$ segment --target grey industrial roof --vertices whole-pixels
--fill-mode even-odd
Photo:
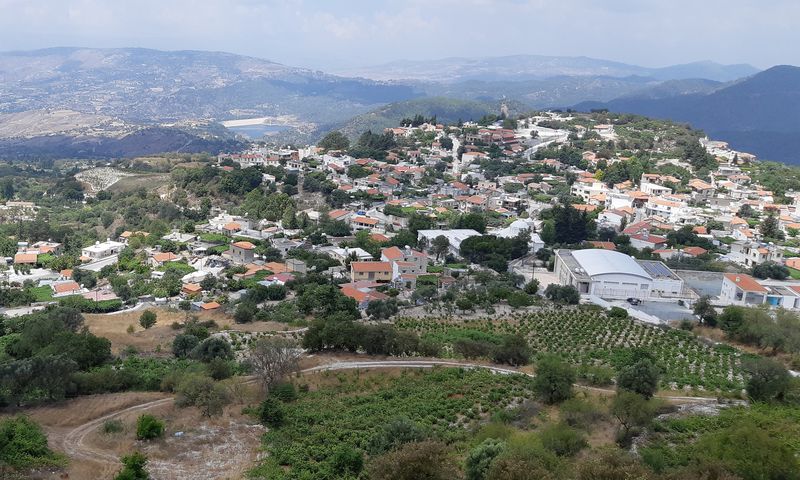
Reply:
[[[675,280],[680,280],[680,278],[673,272],[661,261],[643,260],[637,260],[637,262],[652,278],[667,278]]]
[[[627,274],[641,277],[652,280],[652,278],[633,258],[620,252],[601,249],[572,250],[572,256],[577,260],[581,267],[587,274],[591,276],[607,274]]]

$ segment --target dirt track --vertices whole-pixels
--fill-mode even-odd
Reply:
[[[150,401],[128,407],[106,414],[75,427],[63,436],[62,445],[64,452],[71,458],[76,458],[94,463],[101,467],[103,472],[116,472],[120,467],[119,459],[117,455],[106,450],[88,445],[86,441],[88,437],[106,421],[124,415],[142,412],[161,406],[166,405],[174,401],[174,397],[169,397]],[[483,365],[440,360],[392,360],[370,361],[352,361],[348,360],[329,363],[305,369],[299,373],[313,373],[325,371],[363,369],[412,368],[433,368],[439,366],[487,369],[498,374],[508,375],[513,374],[534,375],[513,369]],[[665,400],[683,403],[716,403],[716,398],[656,395]],[[615,390],[592,387],[580,386],[578,387],[600,393],[613,394]],[[250,379],[246,383],[254,383],[255,379]],[[102,478],[96,475],[92,478]]]

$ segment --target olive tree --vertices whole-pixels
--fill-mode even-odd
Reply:
[[[250,352],[250,361],[255,375],[259,380],[265,391],[275,384],[291,373],[297,370],[301,353],[297,345],[294,341],[281,337],[261,337],[253,346]]]

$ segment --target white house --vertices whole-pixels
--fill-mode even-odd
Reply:
[[[474,236],[480,236],[480,233],[471,229],[462,229],[442,230],[437,229],[433,230],[418,230],[418,240],[425,243],[427,249],[432,244],[433,240],[439,236],[443,236],[447,238],[450,244],[449,253],[455,256],[460,256],[460,246],[464,239]]]
[[[93,260],[97,260],[107,258],[118,254],[125,248],[125,244],[114,241],[108,240],[104,242],[97,242],[93,245],[83,248],[81,252],[81,256]]]

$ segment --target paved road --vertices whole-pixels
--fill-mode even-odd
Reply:
[[[90,421],[75,428],[66,434],[63,441],[63,450],[69,457],[82,459],[113,467],[119,466],[119,458],[113,453],[86,445],[86,438],[106,421],[127,413],[142,412],[174,401],[174,396],[162,399],[151,401],[125,408]],[[521,374],[530,377],[535,375],[509,368],[442,360],[383,360],[381,361],[349,361],[335,362],[302,370],[300,373],[312,373],[316,372],[359,369],[410,368],[459,367],[470,369],[485,369],[498,374],[508,375]],[[656,395],[660,398],[680,402],[703,403],[717,403],[716,398],[698,397],[670,396]],[[614,393],[613,389],[579,386],[579,388],[600,393]],[[246,383],[250,384],[255,383],[256,379],[250,378]]]

